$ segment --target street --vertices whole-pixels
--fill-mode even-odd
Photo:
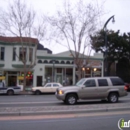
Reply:
[[[122,111],[118,112],[107,112],[87,114],[77,114],[63,115],[55,116],[57,115],[47,116],[24,116],[8,117],[4,117],[0,118],[0,130],[43,130],[41,129],[48,130],[118,130],[118,126],[117,125],[120,118],[124,118],[126,121],[130,120],[130,111]]]
[[[57,100],[54,94],[46,94],[42,95],[16,95],[12,96],[4,95],[0,95],[0,107],[26,107],[30,106],[28,107],[35,106],[52,106],[56,105],[60,106],[65,105],[67,105],[62,102],[63,101],[59,101],[58,98]],[[78,102],[77,105],[81,105],[94,104],[92,105],[97,104],[97,105],[104,104],[108,104],[108,102],[101,102],[101,100],[82,100]],[[130,103],[130,91],[127,96],[120,98],[119,99],[119,104]]]

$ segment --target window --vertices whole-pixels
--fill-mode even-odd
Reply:
[[[113,86],[120,85],[124,85],[124,83],[122,79],[118,78],[110,78],[110,79],[112,82]]]
[[[0,60],[4,60],[5,48],[3,47],[1,47],[1,48],[0,52],[1,50],[0,55]]]
[[[108,86],[108,84],[107,79],[98,79],[98,82],[99,86]]]
[[[26,60],[26,55],[27,49],[25,48],[20,48],[19,51],[19,60]]]
[[[15,61],[16,59],[16,48],[13,48],[13,57],[12,55],[13,59],[11,60]]]
[[[31,48],[29,48],[29,61],[31,61],[32,63],[33,57],[33,49]]]
[[[85,87],[95,87],[96,85],[95,80],[88,80],[84,83]]]
[[[59,87],[59,85],[57,84],[53,84],[53,87]]]
[[[47,84],[46,87],[51,87],[51,84]]]
[[[78,86],[82,85],[85,81],[87,79],[82,78],[84,79],[79,80],[76,84],[76,86]]]

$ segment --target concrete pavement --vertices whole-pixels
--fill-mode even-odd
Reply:
[[[130,103],[105,103],[101,104],[88,104],[78,105],[80,104],[76,105],[62,105],[58,106],[60,105],[48,106],[43,106],[27,107],[1,107],[0,110],[0,116],[7,116],[12,115],[16,116],[29,115],[43,115],[60,114],[65,114],[80,113],[84,113],[99,112],[116,111],[123,111],[128,110],[126,111],[130,110]]]

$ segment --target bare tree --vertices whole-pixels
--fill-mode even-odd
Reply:
[[[45,34],[41,31],[45,30],[41,27],[39,26],[43,25],[43,23],[39,24],[39,25],[35,23],[36,19],[36,16],[35,11],[30,8],[26,5],[24,1],[20,0],[14,0],[13,3],[10,3],[7,9],[7,11],[1,11],[0,18],[0,26],[3,31],[4,29],[5,36],[14,36],[18,37],[19,41],[21,45],[21,55],[20,57],[17,53],[17,56],[21,62],[22,62],[24,67],[23,66],[24,76],[23,85],[25,91],[26,81],[26,76],[27,72],[35,66],[36,62],[36,55],[38,40],[36,40],[40,38]],[[27,55],[27,49],[30,50],[30,54],[31,52],[31,48],[35,49],[34,50],[34,58],[29,60]],[[30,37],[36,37],[36,39],[32,38]],[[33,43],[33,48],[32,46]],[[29,64],[28,62],[29,61]]]
[[[84,3],[82,2],[84,1],[80,0],[76,3],[76,5],[72,7],[70,3],[65,2],[62,8],[62,10],[58,10],[57,13],[57,15],[51,17],[51,15],[48,19],[50,23],[54,28],[53,27],[53,32],[50,37],[58,43],[67,47],[74,59],[75,65],[77,66],[78,72],[78,77],[80,80],[81,76],[81,73],[83,65],[84,54],[86,54],[90,55],[91,50],[90,41],[90,35],[94,33],[98,24],[99,20],[98,18],[100,17],[103,9],[95,6],[91,3]]]

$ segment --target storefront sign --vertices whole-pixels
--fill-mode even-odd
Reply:
[[[0,76],[0,80],[5,80],[5,76]]]
[[[18,76],[18,80],[23,80],[25,78],[22,76]]]

